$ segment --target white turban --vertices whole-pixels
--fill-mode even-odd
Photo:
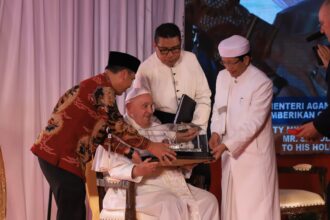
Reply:
[[[227,57],[231,58],[232,57],[237,57],[246,54],[250,51],[250,46],[249,41],[245,38],[241,36],[237,35],[234,35],[230,37],[225,39],[220,42],[218,47],[219,53],[221,57]]]
[[[145,94],[151,94],[150,91],[146,90],[148,89],[142,88],[132,88],[127,94],[125,101],[125,104],[129,103],[130,101],[131,103],[131,100],[138,96]]]

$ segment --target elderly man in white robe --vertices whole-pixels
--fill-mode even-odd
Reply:
[[[209,141],[209,145],[213,152],[213,156],[217,159],[222,158],[222,193],[221,216],[221,220],[280,220],[280,214],[277,173],[274,142],[271,119],[272,83],[270,79],[262,72],[251,64],[250,47],[248,40],[242,36],[234,35],[220,42],[218,49],[221,57],[221,64],[226,68],[220,71],[217,78],[215,100],[211,121],[211,137]]]
[[[148,153],[137,149],[132,152],[132,160],[114,152],[108,152],[99,146],[96,153],[93,166],[93,170],[107,172],[110,177],[123,180],[127,180],[136,182],[136,208],[137,212],[146,214],[160,220],[219,220],[219,211],[217,199],[211,193],[186,183],[185,177],[189,177],[191,171],[191,167],[161,167],[158,162],[151,162],[147,159],[141,163],[139,155]],[[150,137],[150,130],[146,131],[147,128],[159,124],[153,114],[153,103],[151,95],[147,90],[141,88],[137,88],[131,90],[127,96],[126,101],[126,109],[125,120],[138,130],[141,135],[146,135],[147,131]],[[112,210],[125,210],[125,191],[109,189],[107,192],[103,201],[103,209],[101,213],[101,219],[107,219],[107,213]]]

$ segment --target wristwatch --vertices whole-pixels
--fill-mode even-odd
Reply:
[[[124,154],[128,159],[132,159],[133,153],[134,153],[134,149],[132,148],[130,148],[129,152],[125,154]]]

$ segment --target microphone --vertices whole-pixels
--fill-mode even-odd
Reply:
[[[310,35],[306,37],[306,41],[309,42],[320,38],[326,36],[324,34],[319,31],[315,32]]]

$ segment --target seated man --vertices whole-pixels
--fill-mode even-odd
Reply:
[[[191,167],[161,167],[158,162],[150,162],[148,159],[142,162],[138,155],[144,155],[148,152],[141,151],[136,148],[132,154],[133,158],[132,160],[114,152],[107,152],[103,147],[98,147],[94,160],[93,169],[97,171],[106,172],[109,176],[113,178],[132,181],[136,182],[136,208],[137,212],[141,212],[155,217],[155,219],[166,220],[170,219],[177,220],[192,220],[196,219],[215,220],[219,220],[219,212],[217,199],[211,193],[186,183],[185,178],[190,175]],[[158,124],[157,119],[153,118],[153,102],[150,93],[146,90],[139,88],[130,91],[126,99],[126,111],[125,120],[138,130],[141,135],[146,135],[145,129]],[[106,219],[106,214],[108,211],[125,209],[125,190],[118,190],[108,189],[103,202],[103,209],[101,213],[101,219]]]

